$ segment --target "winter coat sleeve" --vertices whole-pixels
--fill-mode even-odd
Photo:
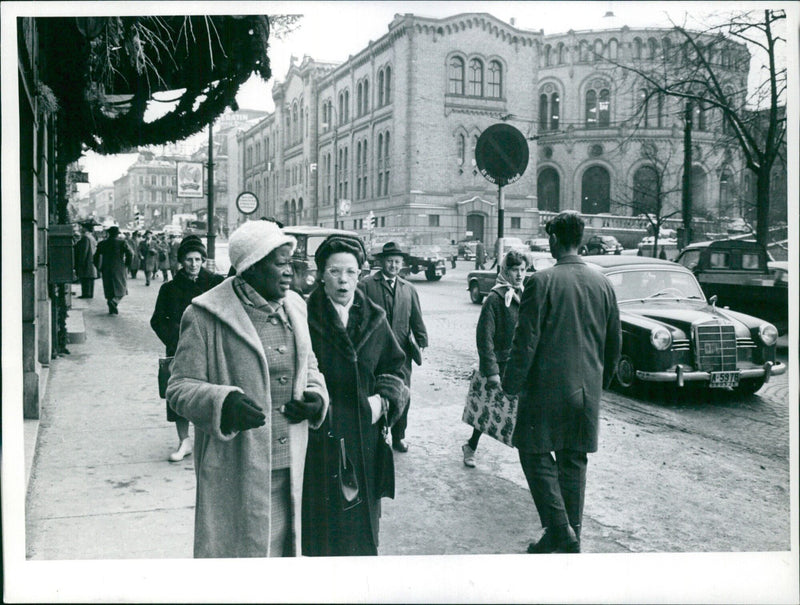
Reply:
[[[410,319],[410,328],[418,345],[423,348],[428,347],[428,337],[426,328],[422,316],[421,307],[418,294],[412,287],[411,291],[412,297],[412,301]]]
[[[180,322],[180,318],[173,318],[172,307],[169,303],[170,299],[169,291],[171,282],[162,285],[159,291],[154,311],[150,321],[151,327],[165,346],[170,349],[175,347],[179,337]]]
[[[608,388],[615,373],[617,363],[620,357],[622,341],[621,327],[618,307],[615,294],[613,288],[609,285],[608,289],[610,296],[610,307],[607,322],[604,355],[603,382],[603,388]]]
[[[546,293],[548,284],[545,277],[539,279],[540,275],[533,275],[526,283],[520,303],[518,323],[514,333],[510,356],[502,380],[502,388],[505,393],[513,396],[519,394],[523,386],[534,359],[541,333],[542,324],[546,313]]]
[[[400,418],[408,404],[410,397],[410,392],[404,381],[404,366],[406,357],[387,322],[383,318],[384,330],[383,328],[384,341],[378,363],[375,368],[375,392],[368,395],[379,394],[388,400],[389,404],[387,415],[387,423],[390,427]]]
[[[243,392],[240,388],[228,385],[212,384],[209,380],[208,367],[216,361],[208,358],[214,353],[209,347],[208,327],[211,321],[208,312],[191,305],[184,313],[181,322],[180,338],[167,388],[167,402],[178,414],[191,421],[199,429],[217,439],[225,441],[231,440],[238,435],[238,430],[228,434],[221,433],[220,426],[222,405],[228,394],[234,391]]]
[[[481,375],[487,377],[499,374],[499,367],[496,356],[494,346],[494,338],[497,327],[497,303],[499,299],[497,295],[491,294],[487,297],[482,308],[476,329],[476,341],[479,358],[479,371]]]

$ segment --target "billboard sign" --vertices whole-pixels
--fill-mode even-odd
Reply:
[[[177,161],[177,197],[182,198],[204,198],[203,183],[203,162]]]

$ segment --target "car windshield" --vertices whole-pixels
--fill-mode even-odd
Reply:
[[[606,274],[614,288],[618,301],[647,299],[648,298],[675,298],[704,300],[704,296],[694,276],[683,271],[677,271],[669,269],[644,269],[640,270],[629,270]]]

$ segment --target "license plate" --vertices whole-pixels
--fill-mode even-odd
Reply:
[[[739,383],[739,371],[720,371],[718,372],[711,372],[711,376],[709,386],[711,388],[737,387]]]

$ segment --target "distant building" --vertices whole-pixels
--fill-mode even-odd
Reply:
[[[274,112],[238,136],[243,184],[263,201],[258,214],[275,216],[286,223],[334,225],[334,199],[350,201],[349,213],[336,213],[339,227],[361,230],[370,211],[376,216],[376,231],[388,235],[413,233],[417,239],[448,240],[471,236],[494,242],[497,224],[497,188],[480,176],[474,161],[475,144],[482,130],[502,120],[517,127],[530,141],[530,161],[521,179],[505,188],[505,235],[530,238],[553,212],[573,208],[586,216],[589,229],[613,228],[641,238],[646,222],[635,216],[653,210],[655,173],[651,158],[666,165],[663,174],[664,205],[669,209],[679,208],[682,161],[683,104],[673,99],[653,99],[639,119],[633,115],[647,89],[631,72],[614,66],[613,62],[644,67],[683,59],[680,43],[671,29],[633,29],[626,27],[552,35],[519,29],[483,12],[436,19],[397,14],[385,34],[338,66],[307,58],[292,63],[284,79],[273,86]],[[726,125],[715,110],[698,106],[694,115],[693,197],[701,231],[718,229],[717,218],[736,216],[736,196],[743,190],[744,166],[736,144],[723,142]],[[727,91],[745,91],[750,58],[745,46],[732,42],[713,57]]]
[[[98,223],[102,223],[108,219],[114,219],[114,187],[109,185],[101,185],[91,189],[81,198],[75,201],[76,209],[80,218],[83,219],[94,218]]]

